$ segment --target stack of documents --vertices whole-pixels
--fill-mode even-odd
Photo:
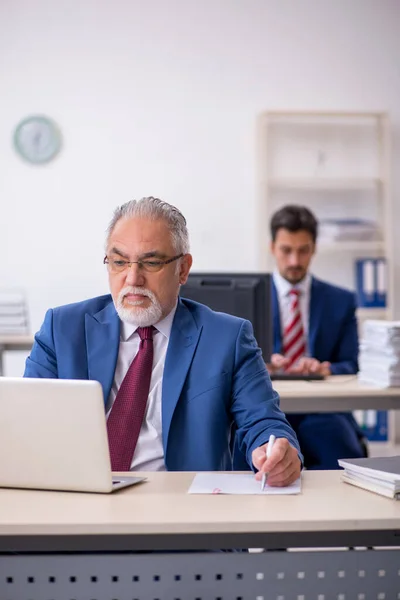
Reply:
[[[5,290],[0,290],[0,335],[24,335],[28,334],[29,330],[28,318],[25,297],[23,293],[18,291]]]
[[[360,345],[359,362],[359,371],[358,376],[360,381],[375,384],[382,387],[400,386],[400,321],[370,320],[366,320],[363,324],[363,331]]]
[[[379,239],[379,229],[377,223],[375,222],[362,219],[321,219],[319,225],[319,242],[326,243],[338,241],[367,241]]]
[[[384,457],[349,459],[342,459],[338,460],[339,465],[345,469],[342,475],[342,481],[350,484],[387,497],[396,499],[400,499],[400,456],[395,456],[391,457]]]

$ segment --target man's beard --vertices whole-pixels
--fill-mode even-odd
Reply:
[[[122,289],[118,295],[117,301],[115,306],[118,315],[121,320],[125,322],[137,325],[141,327],[147,327],[151,325],[154,325],[159,322],[162,316],[162,307],[153,292],[144,288],[140,287],[127,286]],[[141,306],[143,302],[141,300],[129,301],[125,300],[125,306],[124,303],[124,297],[129,294],[141,295],[150,299],[150,306],[143,308]],[[129,307],[126,306],[127,303]]]
[[[289,268],[287,269],[285,274],[285,278],[288,282],[292,284],[296,284],[303,280],[306,274],[306,270],[301,267],[293,269],[294,268]]]

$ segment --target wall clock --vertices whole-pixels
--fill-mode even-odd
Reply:
[[[21,121],[17,126],[14,133],[14,146],[19,155],[25,160],[31,163],[38,164],[46,163],[53,159],[61,149],[62,141],[61,134],[56,124],[52,120],[47,117],[39,115],[33,115]]]

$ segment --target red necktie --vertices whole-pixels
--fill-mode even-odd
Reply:
[[[136,329],[141,339],[138,352],[131,364],[125,376],[119,389],[107,421],[107,427],[112,471],[129,471],[145,413],[150,386],[153,360],[153,337],[154,326]]]
[[[301,317],[299,297],[300,291],[296,289],[292,289],[290,292],[290,319],[283,333],[283,355],[291,360],[285,369],[289,369],[299,358],[305,354],[306,348],[306,341]]]

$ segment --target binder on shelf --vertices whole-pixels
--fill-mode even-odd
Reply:
[[[366,413],[364,423],[362,428],[366,437],[370,441],[388,441],[388,418],[387,411],[377,410],[372,410],[370,411],[365,411]]]
[[[356,268],[356,288],[358,307],[377,308],[386,307],[387,286],[386,267],[386,258],[365,258],[356,260],[355,266]]]
[[[365,437],[370,441],[388,441],[388,416],[387,411],[377,410],[356,410],[353,414]]]
[[[387,282],[386,264],[386,260],[384,258],[376,259],[376,286],[377,300],[378,306],[382,307],[386,307]]]

